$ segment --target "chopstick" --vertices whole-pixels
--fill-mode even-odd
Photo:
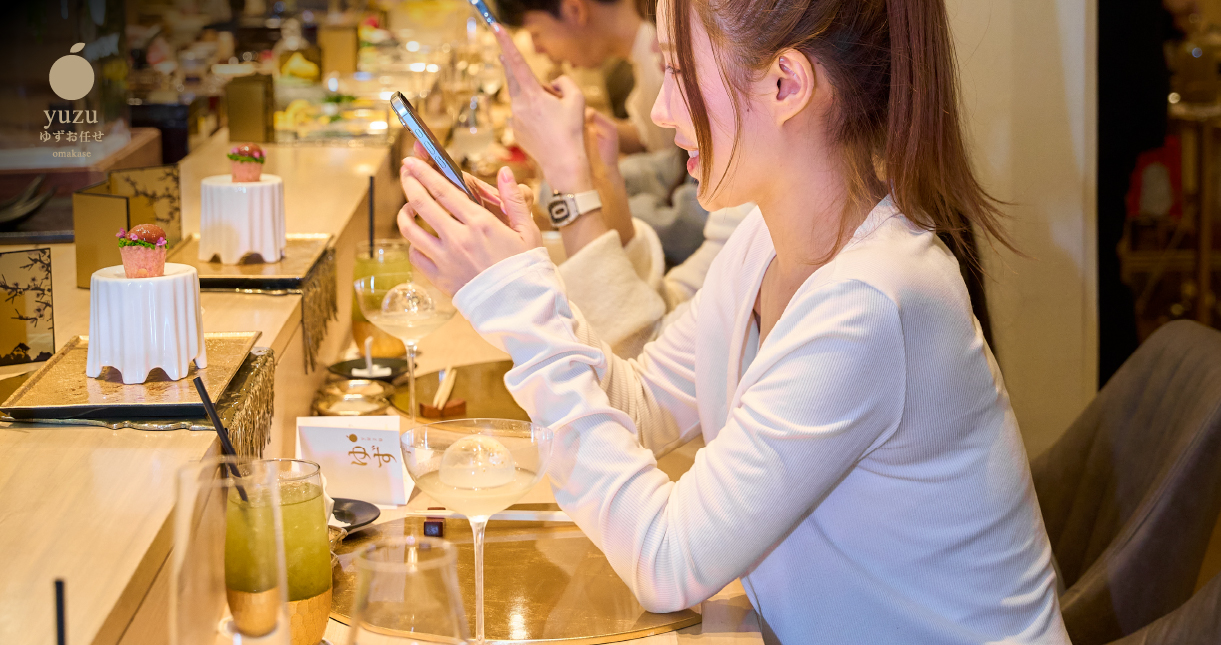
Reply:
[[[438,410],[443,409],[451,394],[457,377],[457,368],[452,365],[445,367],[444,376],[438,386],[438,390],[435,394],[431,405]]]
[[[65,584],[63,578],[57,578],[54,582],[56,601],[56,623],[57,645],[66,645],[66,618],[65,595]]]
[[[236,458],[237,454],[232,444],[227,430],[222,423],[211,399],[206,390],[201,377],[197,376],[192,381],[200,397],[206,413],[213,424],[221,444],[223,454]],[[235,482],[236,489],[243,502],[249,503],[249,498],[241,485]],[[233,463],[227,463],[228,469],[235,479],[240,479],[241,474]]]

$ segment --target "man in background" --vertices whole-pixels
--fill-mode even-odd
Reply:
[[[633,0],[501,0],[497,3],[501,20],[507,25],[525,30],[531,36],[536,52],[546,56],[554,63],[564,63],[583,68],[600,68],[611,58],[622,58],[630,63],[635,82],[626,102],[627,120],[617,122],[621,153],[670,151],[675,149],[672,130],[661,128],[652,123],[649,114],[663,82],[664,72],[656,46],[655,26],[643,16]]]

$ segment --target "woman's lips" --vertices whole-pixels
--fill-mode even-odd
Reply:
[[[699,155],[697,151],[693,154],[689,152],[690,156],[691,155],[686,163],[686,168],[689,174],[694,175],[699,162]]]

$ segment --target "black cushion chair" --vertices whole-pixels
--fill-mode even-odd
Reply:
[[[1032,474],[1052,547],[1067,591],[1060,598],[1065,624],[1075,645],[1100,645],[1134,633],[1183,605],[1192,595],[1206,549],[1221,507],[1221,332],[1185,320],[1161,326],[1124,364],[1058,442],[1032,462]]]

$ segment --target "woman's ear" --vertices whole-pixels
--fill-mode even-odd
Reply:
[[[587,0],[561,0],[559,8],[560,20],[566,25],[571,28],[580,28],[585,26],[589,19],[589,8],[587,5]]]
[[[794,49],[787,49],[772,64],[762,80],[766,92],[765,101],[775,116],[777,125],[782,125],[805,109],[814,99],[820,88],[816,66],[802,53]]]

